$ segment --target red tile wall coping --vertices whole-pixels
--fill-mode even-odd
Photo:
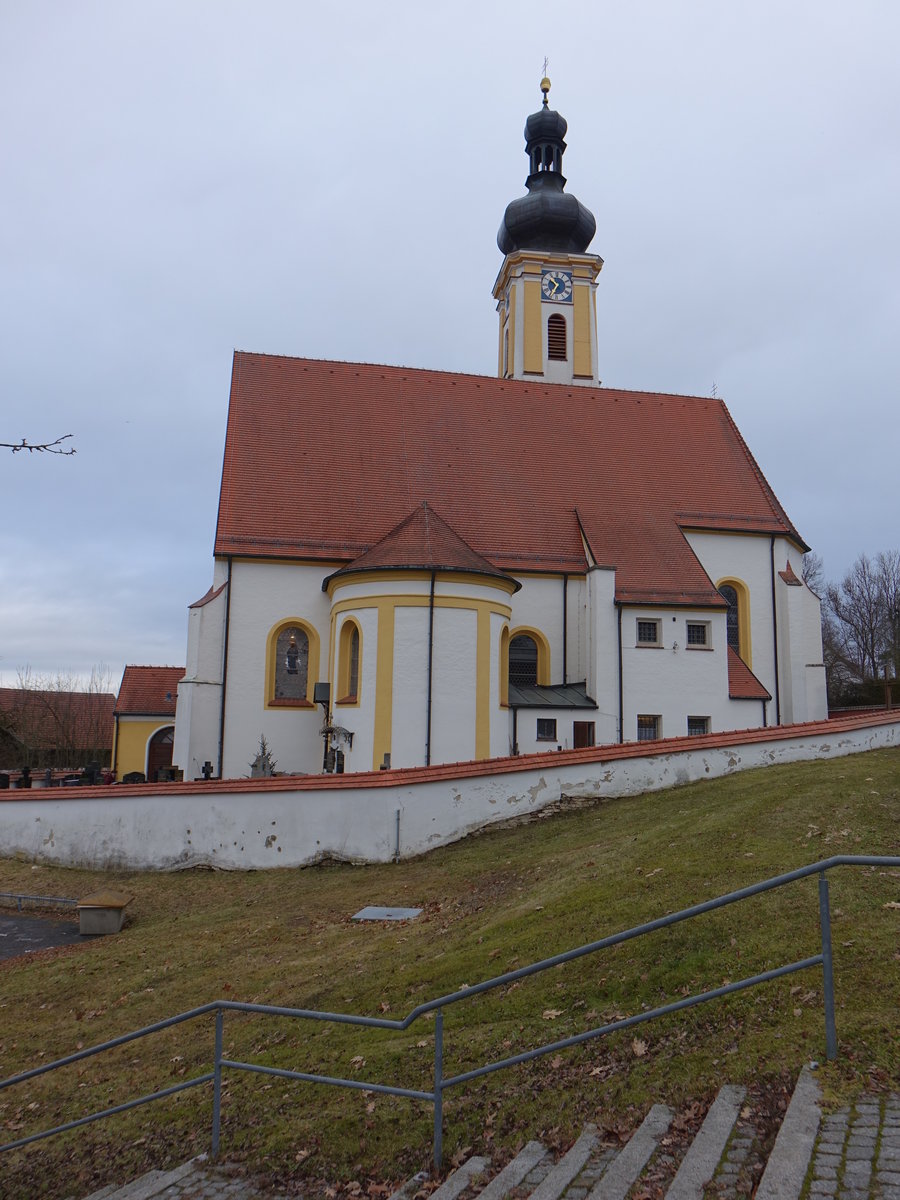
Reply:
[[[551,758],[555,765],[600,764],[630,759],[677,755],[682,753],[779,742],[798,738],[838,736],[842,733],[900,723],[900,708],[862,716],[836,717],[821,721],[658,740],[654,742],[635,742],[572,750],[553,751],[486,760],[337,775],[279,775],[270,778],[184,781],[171,783],[122,785],[40,790],[40,799],[67,800],[100,797],[111,801],[147,795],[148,790],[163,796],[298,791],[322,791],[393,787],[540,770]],[[0,792],[0,803],[27,799],[17,790]],[[27,798],[37,798],[33,790]]]

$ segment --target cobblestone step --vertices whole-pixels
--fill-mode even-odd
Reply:
[[[624,1146],[609,1143],[592,1124],[586,1127],[572,1147],[557,1159],[538,1141],[529,1142],[501,1171],[492,1169],[489,1158],[477,1155],[465,1160],[431,1195],[431,1200],[625,1200],[645,1186],[668,1200],[703,1200],[712,1196],[726,1200],[743,1200],[752,1193],[760,1200],[900,1200],[900,1093],[884,1097],[862,1096],[852,1107],[821,1118],[819,1089],[813,1072],[803,1069],[764,1170],[750,1107],[744,1107],[745,1089],[725,1085],[680,1160],[670,1134],[675,1116],[666,1106],[656,1104]],[[153,1171],[121,1188],[103,1188],[85,1200],[285,1200],[279,1193],[199,1157],[170,1172]],[[427,1182],[427,1176],[419,1173],[396,1190],[389,1200],[410,1200]],[[752,1162],[759,1184],[748,1183],[748,1162]],[[683,1114],[680,1121],[682,1147],[686,1122]]]

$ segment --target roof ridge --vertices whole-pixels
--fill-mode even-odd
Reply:
[[[672,398],[698,401],[710,404],[725,405],[720,398],[703,396],[693,393],[657,391],[644,388],[629,388],[553,382],[536,378],[524,380],[470,371],[462,371],[442,368],[339,358],[329,359],[263,351],[251,351],[234,348],[233,357],[267,359],[328,366],[357,367],[398,372],[411,372],[423,375],[445,376],[457,379],[492,383],[501,388],[507,387],[564,389],[578,393],[594,391],[606,394],[654,398]]]

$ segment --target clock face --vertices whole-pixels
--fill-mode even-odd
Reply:
[[[559,270],[547,270],[542,272],[541,288],[544,298],[552,301],[563,302],[572,302],[572,277],[570,272]]]

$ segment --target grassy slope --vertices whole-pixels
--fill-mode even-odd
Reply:
[[[10,862],[0,866],[0,889],[78,896],[105,882],[134,892],[131,923],[121,935],[0,967],[0,1074],[13,1073],[218,997],[397,1017],[425,999],[837,852],[900,854],[900,752],[895,750],[752,772],[649,796],[607,802],[520,827],[494,831],[412,862],[373,868],[328,866],[300,871],[111,876]],[[449,1154],[473,1143],[503,1154],[533,1135],[564,1143],[587,1120],[634,1123],[654,1099],[705,1098],[722,1082],[775,1074],[824,1055],[820,972],[812,971],[476,1083],[446,1096],[444,1141]],[[816,884],[812,879],[457,1006],[445,1016],[445,1070],[448,1074],[597,1024],[818,951]],[[222,1152],[280,1178],[398,1177],[428,1164],[432,1108],[409,1101],[227,1073]],[[900,1080],[897,1015],[900,998],[899,910],[900,872],[843,869],[831,877],[840,1061],[824,1073],[833,1095]],[[108,1180],[179,1161],[208,1147],[211,1100],[206,1087],[4,1157],[1,1195],[30,1197],[39,1165],[47,1198],[86,1193]],[[213,1021],[206,1019],[0,1093],[3,1141],[210,1069]],[[225,1027],[226,1055],[275,1065],[428,1088],[434,1023],[422,1020],[403,1035],[229,1015]],[[404,925],[351,924],[349,916],[367,903],[422,906],[423,917]]]

